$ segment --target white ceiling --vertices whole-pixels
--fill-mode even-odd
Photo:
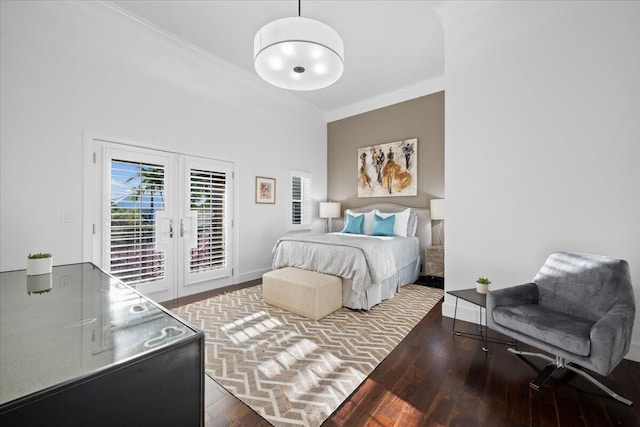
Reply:
[[[367,1],[361,0],[302,0],[301,5],[301,16],[317,19],[333,27],[342,36],[345,47],[345,70],[339,81],[330,87],[310,92],[295,92],[295,95],[324,112],[328,112],[384,96],[444,75],[444,32],[433,7],[442,1],[408,0]],[[298,2],[294,0],[279,1],[265,0],[199,0],[112,0],[117,7],[205,50],[251,75],[259,79],[253,67],[253,42],[256,32],[265,24],[273,20],[298,14]]]

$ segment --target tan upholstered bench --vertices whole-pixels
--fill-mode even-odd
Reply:
[[[316,321],[342,307],[342,278],[312,271],[289,267],[266,272],[263,276],[263,296],[264,302]]]

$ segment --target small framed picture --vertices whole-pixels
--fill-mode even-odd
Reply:
[[[256,176],[255,193],[255,203],[271,204],[275,204],[276,196],[276,179],[272,178],[262,177]]]

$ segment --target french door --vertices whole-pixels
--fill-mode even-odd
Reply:
[[[102,267],[118,278],[152,299],[159,302],[233,284],[233,240],[232,225],[233,163],[101,141],[103,193],[101,211],[102,223],[100,251]]]

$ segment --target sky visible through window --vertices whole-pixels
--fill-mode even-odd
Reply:
[[[146,212],[164,210],[164,171],[162,167],[158,165],[144,164],[114,160],[112,161],[111,184],[111,198],[112,206],[124,208],[140,208],[142,212]]]

